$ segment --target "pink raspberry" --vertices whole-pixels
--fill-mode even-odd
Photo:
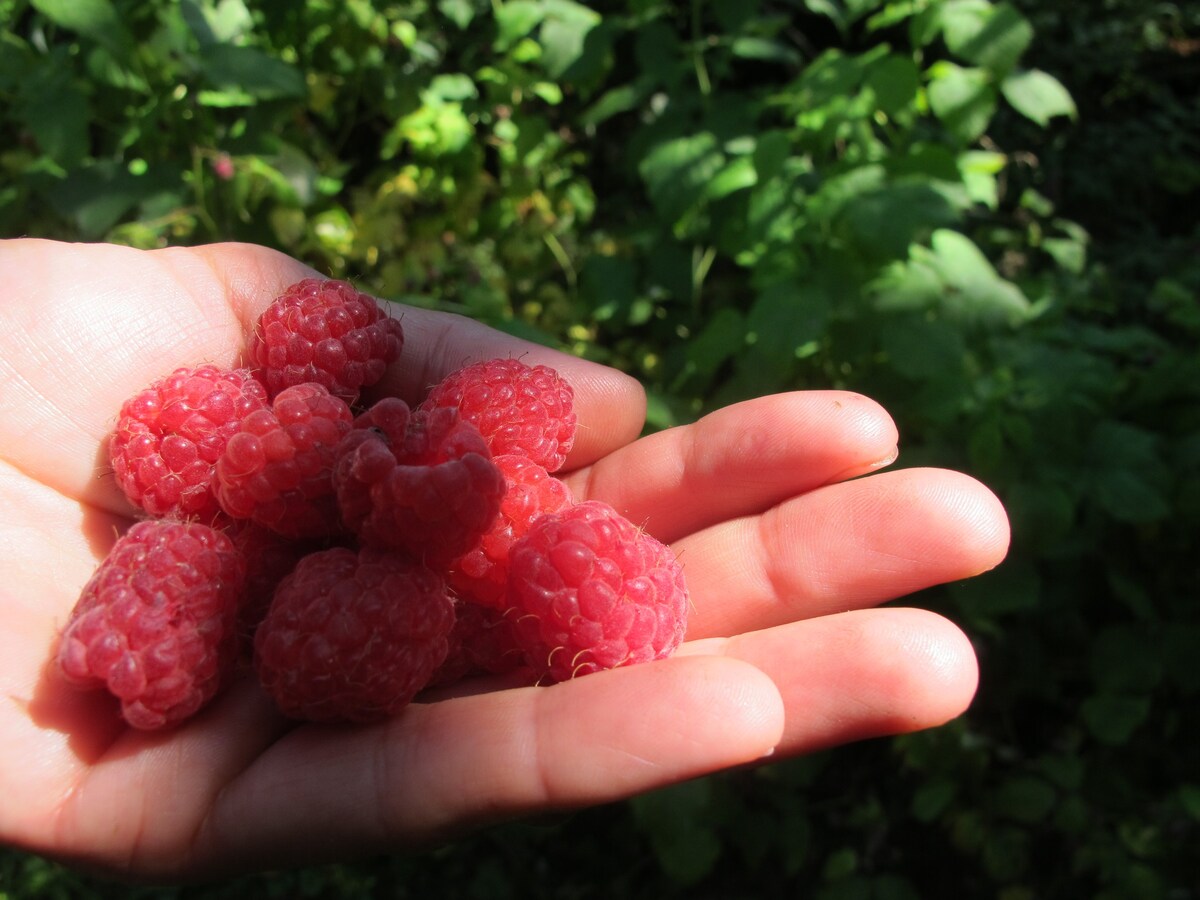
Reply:
[[[540,518],[512,548],[509,557],[509,615],[517,642],[537,673],[550,681],[561,681],[593,672],[670,656],[682,641],[690,603],[681,567],[670,549],[639,529],[605,503],[589,500],[563,511]]]
[[[516,642],[509,623],[500,611],[457,600],[454,605],[456,618],[449,639],[449,649],[445,660],[430,681],[431,685],[450,684],[472,675],[507,674],[525,666],[524,654]]]
[[[574,442],[577,418],[573,410],[573,389],[555,370],[546,366],[530,366],[516,359],[494,359],[465,367],[451,374],[433,388],[418,409],[427,410],[438,407],[458,407],[461,416],[480,430],[494,455],[521,455],[531,459],[552,473],[561,468]]]
[[[343,281],[309,278],[292,285],[269,305],[260,316],[250,342],[249,353],[272,397],[287,387],[309,382],[321,383],[333,393],[353,405],[361,388],[376,384],[403,349],[404,335],[400,322],[390,317],[376,300]]]
[[[248,658],[252,651],[253,635],[266,614],[277,586],[295,567],[301,558],[326,547],[315,541],[301,541],[287,538],[254,522],[236,520],[226,531],[243,560],[246,572],[244,588],[239,607],[237,628],[241,653]]]
[[[525,534],[536,519],[543,515],[561,510],[571,505],[572,497],[565,483],[551,475],[540,465],[522,456],[500,455],[492,459],[505,478],[506,488],[497,517],[491,526],[468,551],[452,563],[449,572],[449,583],[457,594],[470,602],[499,609],[505,609],[508,578],[508,554],[513,543]]]
[[[476,428],[461,420],[454,409],[442,408],[410,415],[407,406],[396,398],[385,398],[360,415],[338,448],[333,478],[343,521],[366,544],[404,551],[433,565],[442,565],[465,551],[493,524],[504,492],[504,479]]]
[[[267,405],[267,393],[246,368],[226,372],[211,364],[192,368],[180,368],[123,403],[108,451],[116,480],[130,501],[155,517],[197,518],[211,523],[220,511],[212,487],[214,467],[227,442],[247,416]]]
[[[239,431],[230,437],[216,465],[215,491],[222,510],[235,519],[250,519],[289,538],[324,537],[338,532],[340,525],[331,476],[336,446],[352,426],[353,416],[346,402],[315,382],[285,388],[275,398],[271,407],[253,412],[242,421]]]
[[[421,565],[381,550],[336,548],[307,555],[278,586],[268,614],[255,635],[255,663],[261,682],[285,714],[293,718],[322,722],[337,721],[371,722],[397,714],[425,686],[446,657],[455,612],[445,582],[437,573]]]
[[[228,536],[204,524],[147,519],[135,524],[117,542],[84,588],[59,642],[57,662],[66,680],[81,688],[104,687],[121,701],[121,713],[127,724],[143,730],[171,726],[191,716],[216,694],[233,667],[236,651],[235,622],[245,574],[241,558]]]

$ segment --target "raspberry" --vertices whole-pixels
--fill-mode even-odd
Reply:
[[[425,410],[440,407],[457,407],[462,417],[476,426],[484,436],[493,455],[515,454],[528,457],[551,472],[561,468],[573,444],[577,420],[573,407],[573,389],[554,369],[544,366],[530,366],[516,359],[494,359],[465,367],[449,375],[431,391],[419,408]]]
[[[268,613],[255,635],[255,663],[261,682],[285,715],[303,720],[371,722],[397,714],[425,686],[448,652],[448,638],[454,623],[454,609],[444,580],[430,569],[382,550],[334,548],[305,556],[278,587]]]
[[[276,588],[285,576],[289,574],[303,557],[324,548],[315,542],[290,539],[250,521],[235,521],[227,532],[243,560],[246,572],[243,593],[239,605],[237,629],[242,652],[248,654],[252,649],[253,634],[266,614]]]
[[[212,487],[213,469],[227,442],[246,416],[266,406],[266,392],[246,368],[226,372],[210,364],[192,368],[180,368],[123,403],[108,451],[116,480],[130,501],[155,517],[199,518],[211,523],[220,511]]]
[[[354,422],[349,406],[318,383],[308,383],[287,388],[276,395],[271,408],[261,409],[244,418],[238,432],[230,437],[216,465],[215,491],[222,509],[233,518],[252,520],[287,537],[300,538],[332,535],[340,526],[331,476],[336,446]]]
[[[502,455],[492,458],[506,480],[506,488],[498,514],[492,525],[467,552],[452,563],[448,576],[451,587],[462,597],[472,602],[502,610],[506,605],[509,551],[513,543],[527,532],[531,524],[540,516],[567,508],[572,502],[570,491],[564,483],[548,473],[542,466],[522,456]]]
[[[60,671],[70,683],[83,688],[104,687],[121,701],[121,713],[127,724],[140,729],[156,729],[176,724],[196,712],[214,696],[233,667],[236,650],[235,624],[244,575],[242,560],[229,537],[207,525],[161,520],[136,522],[116,544],[85,586],[61,638],[57,658]]]
[[[316,381],[352,405],[357,400],[361,388],[376,384],[402,349],[405,335],[399,321],[391,318],[375,299],[360,292],[347,282],[312,278],[293,284],[261,313],[250,342],[249,354],[253,363],[261,368],[261,376],[272,398],[287,387]]]
[[[343,521],[366,544],[405,551],[434,565],[442,565],[465,551],[493,524],[504,492],[504,479],[476,428],[461,419],[453,408],[440,408],[410,416],[407,406],[396,398],[385,398],[360,415],[338,448],[333,478]]]
[[[559,681],[605,669],[639,663],[670,655],[683,640],[689,603],[681,567],[670,550],[601,501],[586,501],[563,511],[540,518],[509,552],[509,611],[515,637],[535,671],[548,680]]]
[[[524,654],[516,643],[509,623],[502,613],[496,610],[457,600],[454,605],[456,619],[449,638],[449,649],[445,660],[431,679],[430,685],[441,685],[453,683],[471,675],[506,674],[525,665]]]

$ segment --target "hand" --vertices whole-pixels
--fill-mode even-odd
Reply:
[[[4,550],[0,597],[0,841],[122,875],[169,879],[339,858],[409,846],[498,819],[609,801],[724,768],[937,725],[963,712],[974,694],[977,672],[971,644],[953,624],[924,610],[871,607],[918,589],[977,574],[998,564],[1009,543],[1006,516],[991,492],[963,474],[931,469],[865,475],[894,460],[897,435],[888,414],[862,395],[829,391],[767,396],[722,409],[695,424],[641,438],[644,397],[637,382],[615,371],[510,338],[456,316],[405,309],[406,350],[379,390],[415,402],[424,388],[469,360],[512,355],[555,366],[574,384],[581,428],[566,471],[576,497],[604,499],[673,547],[683,561],[694,604],[687,642],[674,658],[549,686],[477,690],[414,704],[393,721],[366,728],[298,726],[281,718],[251,678],[235,685],[192,721],[162,734],[132,731],[113,719],[111,706],[62,685],[50,665],[57,637],[85,580],[135,514],[106,471],[105,442],[123,400],[179,365],[235,365],[257,313],[285,286],[313,273],[294,260],[259,247],[232,245],[144,252],[118,247],[17,240],[0,243],[5,285],[0,314],[0,543]]]

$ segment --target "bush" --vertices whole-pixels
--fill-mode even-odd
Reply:
[[[578,4],[572,0],[250,3],[239,0],[0,0],[0,227],[4,232],[157,246],[234,238],[272,245],[394,300],[452,310],[630,371],[649,388],[652,428],[685,422],[718,405],[761,393],[830,385],[863,391],[886,404],[902,427],[902,463],[962,467],[995,488],[1014,518],[1014,552],[995,574],[916,597],[965,624],[981,655],[982,691],[968,715],[938,730],[694,782],[547,826],[516,825],[479,835],[437,852],[167,892],[181,896],[446,893],[478,897],[703,896],[925,897],[938,896],[1195,897],[1188,853],[1200,837],[1200,786],[1195,767],[1199,579],[1191,544],[1200,522],[1200,266],[1195,255],[1197,173],[1196,4],[993,2],[989,0],[728,0]],[[22,854],[5,855],[0,880],[38,896],[104,894],[104,886]]]

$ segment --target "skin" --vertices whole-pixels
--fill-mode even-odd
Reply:
[[[991,491],[966,475],[934,468],[879,472],[896,458],[897,431],[886,411],[853,392],[819,391],[763,397],[724,408],[695,423],[639,439],[646,402],[639,384],[621,373],[516,340],[455,316],[398,307],[406,333],[405,353],[374,392],[417,402],[427,386],[466,362],[506,355],[557,367],[574,386],[581,430],[564,475],[578,498],[603,499],[673,547],[684,564],[694,606],[686,643],[671,660],[595,674],[550,688],[481,683],[414,704],[393,721],[366,727],[317,727],[286,722],[250,677],[234,685],[196,718],[167,733],[142,733],[124,727],[104,693],[79,693],[61,683],[50,664],[59,632],[87,578],[135,513],[106,471],[106,440],[123,400],[178,366],[207,362],[235,366],[257,314],[288,284],[315,273],[294,260],[258,246],[224,245],[147,252],[112,246],[16,240],[0,242],[5,284],[0,323],[0,621],[0,841],[127,879],[177,880],[352,857],[426,844],[496,820],[600,804],[718,770],[941,724],[965,711],[977,686],[977,664],[970,642],[953,623],[924,610],[877,605],[925,587],[977,575],[1001,562],[1010,540],[1005,512]]]

